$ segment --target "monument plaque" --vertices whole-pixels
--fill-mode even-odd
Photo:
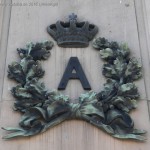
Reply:
[[[46,131],[47,129],[59,124],[64,121],[74,119],[83,120],[101,129],[109,134],[113,137],[121,139],[130,139],[142,141],[146,140],[143,135],[147,131],[135,129],[133,121],[129,115],[130,111],[136,108],[136,103],[139,96],[138,90],[134,83],[135,79],[136,80],[142,77],[141,66],[135,58],[130,58],[130,50],[127,44],[120,44],[117,42],[110,42],[104,38],[96,38],[93,42],[93,47],[91,51],[95,49],[100,53],[101,58],[106,62],[103,66],[102,74],[107,78],[103,91],[98,92],[90,91],[84,94],[81,94],[76,103],[73,103],[69,97],[60,93],[60,92],[52,90],[47,90],[44,84],[38,80],[44,76],[44,71],[41,65],[41,60],[47,60],[50,55],[50,51],[53,46],[53,42],[49,41],[34,44],[32,43],[28,44],[26,48],[17,49],[19,55],[21,59],[20,63],[14,62],[8,66],[8,77],[19,83],[17,86],[13,87],[11,91],[16,100],[14,106],[15,110],[23,114],[19,123],[20,127],[16,128],[8,127],[3,127],[4,130],[12,132],[2,138],[7,139],[24,136],[31,136]],[[57,41],[58,45],[67,48],[82,48],[88,46],[88,42],[93,39],[94,35],[98,32],[96,25],[91,25],[87,22],[78,23],[76,20],[76,15],[72,14],[70,17],[69,23],[64,23],[59,21],[48,28],[48,31],[53,37]],[[69,79],[71,78],[80,80],[84,88],[90,89],[90,86],[77,57],[71,57],[67,68],[65,72],[59,87],[62,89],[66,87]],[[73,69],[75,69],[76,73],[72,73]]]

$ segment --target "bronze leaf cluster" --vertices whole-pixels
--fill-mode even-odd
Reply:
[[[53,46],[52,42],[37,43],[35,44],[31,43],[27,45],[26,49],[19,49],[17,50],[21,59],[21,62],[13,62],[8,68],[8,77],[20,83],[15,87],[13,87],[11,91],[16,100],[14,107],[15,110],[20,112],[23,114],[19,123],[19,127],[17,128],[8,127],[2,129],[12,132],[2,138],[7,139],[23,136],[31,136],[36,134],[41,133],[54,126],[64,121],[72,119],[78,119],[86,121],[95,126],[103,130],[112,136],[116,138],[125,139],[132,139],[142,141],[146,140],[142,134],[147,133],[143,130],[139,130],[134,128],[134,123],[130,116],[129,117],[129,112],[137,107],[137,99],[139,98],[139,94],[137,88],[133,82],[138,79],[142,76],[141,70],[141,66],[135,58],[129,58],[130,50],[126,44],[122,44],[120,45],[116,42],[108,42],[108,40],[104,38],[96,38],[93,43],[93,47],[99,51],[101,57],[106,63],[104,64],[102,73],[107,79],[106,85],[104,83],[104,88],[101,92],[97,93],[91,91],[87,93],[81,95],[77,103],[72,103],[68,97],[56,91],[50,91],[45,88],[44,84],[38,80],[43,77],[44,73],[40,61],[48,59],[50,55],[50,51]]]

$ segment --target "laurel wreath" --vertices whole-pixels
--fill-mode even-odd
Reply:
[[[133,121],[129,115],[129,112],[137,107],[137,99],[139,98],[139,94],[137,88],[133,82],[138,79],[142,76],[141,70],[141,66],[135,58],[129,58],[130,50],[126,44],[120,44],[120,45],[116,42],[109,42],[104,38],[96,38],[93,43],[93,47],[99,51],[101,57],[106,63],[104,64],[102,74],[107,78],[107,82],[104,84],[104,88],[101,92],[97,93],[91,91],[87,93],[83,94],[79,97],[78,103],[71,103],[69,97],[62,94],[56,91],[50,91],[45,88],[44,84],[38,80],[44,76],[44,71],[41,66],[40,61],[48,59],[50,55],[50,51],[54,44],[50,41],[45,41],[47,42],[33,44],[33,43],[28,44],[25,49],[17,49],[18,52],[21,59],[20,63],[14,62],[8,66],[8,77],[20,83],[15,87],[13,87],[11,91],[16,100],[14,104],[14,110],[19,111],[22,115],[18,128],[7,127],[2,129],[12,132],[2,138],[7,139],[23,136],[31,136],[36,134],[41,133],[54,126],[57,125],[66,120],[74,119],[78,119],[86,121],[95,126],[103,130],[112,136],[116,138],[125,139],[133,139],[143,141],[147,139],[141,135],[147,132],[143,130],[134,129],[134,125]]]

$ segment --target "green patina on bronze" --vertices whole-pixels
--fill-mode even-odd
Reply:
[[[97,38],[93,43],[93,47],[98,50],[99,50],[101,58],[105,60],[106,62],[103,67],[103,75],[108,78],[106,84],[104,84],[104,90],[98,93],[91,91],[87,93],[80,96],[78,102],[74,103],[70,102],[69,97],[63,95],[56,91],[50,91],[45,88],[44,84],[38,80],[43,77],[44,73],[39,60],[46,60],[50,55],[50,51],[53,47],[53,43],[51,42],[38,43],[34,44],[32,43],[28,45],[26,49],[18,49],[18,52],[21,58],[21,62],[14,62],[9,66],[8,73],[8,77],[20,83],[15,87],[13,87],[11,91],[16,100],[14,107],[15,110],[21,112],[23,115],[19,123],[19,127],[17,128],[8,127],[2,129],[12,132],[2,138],[7,139],[23,136],[31,136],[36,134],[41,133],[54,126],[66,120],[74,119],[78,119],[86,121],[95,126],[103,130],[112,136],[116,138],[125,139],[133,139],[141,141],[147,140],[141,135],[147,133],[143,130],[135,129],[133,121],[129,115],[129,112],[137,107],[137,99],[139,98],[139,94],[137,88],[133,82],[138,79],[142,76],[141,71],[141,66],[135,58],[129,58],[130,50],[126,44],[120,45],[116,42],[109,42],[104,38]]]

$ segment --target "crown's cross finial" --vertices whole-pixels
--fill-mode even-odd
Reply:
[[[73,13],[70,15],[69,16],[69,20],[72,20],[77,21],[77,15]]]

